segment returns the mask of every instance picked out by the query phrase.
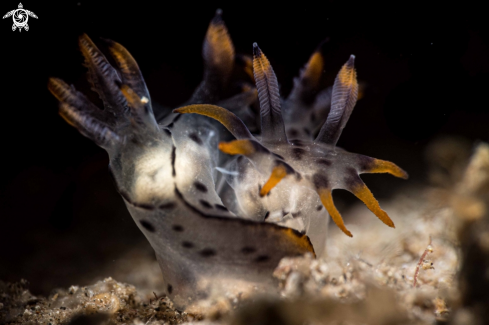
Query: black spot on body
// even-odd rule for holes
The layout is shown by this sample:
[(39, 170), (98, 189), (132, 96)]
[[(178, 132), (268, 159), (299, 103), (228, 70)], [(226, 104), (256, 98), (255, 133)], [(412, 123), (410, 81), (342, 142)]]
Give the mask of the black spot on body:
[(194, 244), (192, 242), (184, 241), (183, 240), (182, 245), (185, 248), (193, 248), (194, 246)]
[(173, 290), (173, 286), (170, 284), (168, 284), (167, 289), (168, 294), (172, 294)]
[(167, 128), (171, 129), (174, 125), (174, 123), (172, 122), (166, 126)]
[(206, 248), (202, 250), (198, 253), (203, 257), (211, 257), (216, 255), (216, 251), (214, 249), (208, 248)]
[(216, 209), (224, 211), (228, 211), (228, 210), (225, 206), (218, 204), (216, 204), (214, 205)]
[(256, 248), (250, 246), (246, 246), (241, 249), (241, 252), (246, 255), (251, 254), (255, 252), (256, 252)]
[(176, 207), (176, 203), (174, 202), (169, 202), (167, 203), (161, 204), (158, 208), (163, 210), (167, 210), (174, 209)]
[(323, 208), (323, 206), (322, 205), (318, 205), (316, 208), (317, 211), (321, 211)]
[(183, 232), (184, 230), (183, 226), (175, 224), (175, 225), (172, 226), (172, 229), (177, 232)]
[(171, 158), (172, 172), (173, 177), (177, 176), (176, 175), (175, 165), (176, 155), (176, 147), (174, 146), (172, 146)]
[(259, 262), (258, 263), (269, 261), (268, 260), (271, 258), (267, 255), (260, 255), (256, 257), (255, 262)]
[(331, 161), (323, 158), (320, 158), (316, 160), (316, 162), (317, 164), (327, 166), (331, 166)]
[(212, 205), (207, 201), (203, 200), (199, 200), (199, 202), (203, 207), (208, 208), (212, 208)]
[(202, 183), (198, 181), (195, 181), (194, 183), (194, 187), (199, 191), (203, 193), (206, 193), (208, 191), (207, 186)]
[(269, 217), (270, 213), (270, 211), (267, 211), (264, 217), (264, 221), (265, 220)]
[(314, 185), (316, 189), (323, 188), (328, 188), (329, 184), (327, 177), (321, 174), (317, 173), (313, 175), (312, 180)]
[(166, 134), (171, 137), (172, 134), (171, 131), (165, 128), (165, 129), (162, 130), (166, 133), (164, 134)]
[(195, 133), (193, 132), (189, 134), (189, 138), (199, 145), (202, 145), (203, 143), (199, 136)]
[(140, 224), (147, 230), (150, 232), (155, 232), (155, 229), (153, 225), (149, 222), (145, 220), (140, 220)]
[(293, 148), (292, 151), (292, 155), (295, 160), (301, 160), (304, 155), (306, 154), (306, 150), (305, 150), (301, 148)]

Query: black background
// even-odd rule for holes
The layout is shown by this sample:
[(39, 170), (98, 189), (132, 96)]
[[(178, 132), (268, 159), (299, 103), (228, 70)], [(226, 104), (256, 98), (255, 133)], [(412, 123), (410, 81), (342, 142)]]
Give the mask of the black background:
[[(35, 293), (46, 292), (57, 286), (65, 286), (104, 277), (103, 266), (119, 258), (128, 249), (145, 241), (128, 214), (107, 173), (108, 160), (104, 152), (64, 122), (57, 114), (57, 102), (46, 89), (48, 76), (60, 77), (88, 94), (81, 54), (77, 48), (77, 37), (85, 31), (97, 44), (100, 37), (112, 39), (124, 45), (138, 61), (153, 99), (164, 105), (174, 107), (188, 99), (202, 77), (201, 45), (209, 22), (217, 8), (221, 8), (237, 53), (251, 54), (252, 42), (257, 42), (270, 60), (281, 84), (281, 94), (287, 94), (292, 85), (292, 80), (320, 42), (328, 36), (331, 41), (323, 48), (326, 61), (324, 80), (331, 85), (336, 73), (351, 54), (355, 54), (359, 80), (366, 84), (365, 96), (357, 105), (338, 144), (348, 150), (396, 162), (410, 173), (411, 180), (404, 182), (385, 176), (364, 176), (376, 197), (387, 198), (405, 184), (426, 183), (426, 164), (423, 157), (426, 144), (443, 135), (463, 136), (473, 142), (489, 139), (488, 87), (489, 83), (489, 36), (483, 9), (470, 5), (449, 8), (431, 3), (416, 4), (408, 2), (385, 6), (368, 2), (336, 1), (267, 6), (262, 1), (236, 2), (232, 5), (207, 1), (196, 6), (187, 2), (162, 2), (132, 1), (126, 4), (114, 1), (82, 1), (23, 1), (24, 8), (33, 11), (39, 18), (29, 18), (30, 31), (11, 32), (12, 18), (0, 20), (1, 89), (0, 250), (0, 281), (16, 281), (23, 277), (29, 280)], [(0, 15), (17, 8), (17, 1), (1, 1)]]

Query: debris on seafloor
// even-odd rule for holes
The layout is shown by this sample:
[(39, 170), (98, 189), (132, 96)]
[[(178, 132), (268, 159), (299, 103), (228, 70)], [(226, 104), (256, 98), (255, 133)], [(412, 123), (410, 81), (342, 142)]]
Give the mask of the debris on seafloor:
[(3, 307), (0, 311), (0, 323), (5, 324), (126, 324), (143, 324), (154, 319), (162, 320), (167, 324), (179, 324), (193, 319), (193, 317), (175, 310), (171, 301), (166, 296), (146, 302), (142, 301), (134, 286), (118, 282), (111, 278), (106, 279), (87, 287), (72, 286), (67, 289), (57, 289), (49, 297), (37, 297), (31, 294), (28, 289), (28, 282), (24, 280), (17, 283), (0, 283), (0, 299)]
[(155, 295), (137, 280), (158, 275), (156, 266), (150, 271), (134, 268), (138, 275), (129, 278), (135, 279), (134, 286), (118, 282), (110, 278), (89, 286), (55, 290), (49, 297), (36, 297), (30, 294), (25, 281), (13, 284), (0, 283), (0, 324), (130, 324), (141, 325), (172, 324), (227, 325), (256, 324), (260, 325), (283, 324), (287, 325), (318, 324), (424, 324), (445, 323), (454, 325), (473, 324), (484, 324), (489, 317), (489, 216), (489, 145), (482, 143), (476, 146), (470, 158), (469, 146), (460, 141), (444, 140), (431, 146), (429, 160), (434, 166), (431, 178), (436, 186), (418, 187), (404, 190), (389, 202), (383, 204), (396, 222), (396, 230), (384, 227), (374, 219), (365, 217), (369, 212), (363, 205), (354, 206), (348, 212), (349, 228), (356, 233), (354, 238), (345, 237), (338, 229), (330, 229), (326, 253), (316, 259), (310, 254), (282, 259), (273, 275), (276, 280), (279, 294), (240, 296), (231, 295), (224, 292), (212, 294), (200, 304), (206, 308), (202, 315), (192, 315), (176, 310), (168, 297), (160, 294), (164, 289), (154, 287)]

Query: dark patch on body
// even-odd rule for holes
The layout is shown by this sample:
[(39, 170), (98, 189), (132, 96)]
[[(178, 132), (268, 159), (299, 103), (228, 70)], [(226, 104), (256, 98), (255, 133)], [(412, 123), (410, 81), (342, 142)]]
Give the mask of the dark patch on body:
[(328, 178), (321, 174), (317, 173), (313, 175), (312, 180), (314, 185), (316, 189), (324, 188), (328, 188), (329, 184)]
[(292, 151), (292, 155), (295, 160), (301, 160), (306, 153), (306, 150), (305, 150), (301, 148), (293, 148)]
[(155, 229), (153, 225), (149, 222), (145, 220), (140, 220), (140, 224), (147, 230), (150, 232), (155, 232)]
[(194, 182), (194, 186), (199, 192), (206, 193), (208, 191), (207, 186), (202, 183), (198, 181), (196, 181)]
[(154, 210), (155, 208), (155, 206), (145, 203), (133, 203), (133, 204), (135, 207), (150, 211)]
[(346, 175), (344, 180), (346, 185), (350, 188), (354, 188), (363, 185), (363, 181), (361, 179), (358, 175), (357, 171), (353, 168), (352, 169), (351, 167), (346, 169)]
[(193, 248), (194, 246), (195, 245), (191, 242), (187, 241), (183, 241), (182, 243), (182, 247), (187, 248)]
[(270, 213), (270, 211), (267, 211), (264, 217), (264, 221), (265, 220), (269, 217)]
[(189, 138), (197, 144), (200, 145), (204, 144), (203, 143), (200, 137), (194, 132), (193, 132), (189, 134)]
[(322, 205), (318, 205), (316, 208), (317, 211), (321, 211), (323, 208), (323, 206)]
[(260, 255), (256, 257), (254, 261), (258, 263), (260, 263), (268, 261), (270, 258), (270, 256), (266, 255)]
[(162, 130), (166, 133), (164, 134), (167, 134), (170, 138), (172, 135), (171, 131), (166, 128), (165, 128)]
[(322, 158), (320, 158), (316, 160), (316, 163), (320, 165), (329, 166), (333, 165), (331, 164), (333, 163), (329, 160)]
[(211, 257), (216, 255), (216, 251), (213, 249), (209, 248), (205, 248), (198, 253), (203, 257)]
[(199, 200), (199, 202), (203, 207), (208, 208), (212, 208), (212, 206), (208, 201), (204, 200), (200, 199), (202, 200)]
[(299, 133), (296, 129), (293, 128), (289, 130), (289, 135), (292, 137), (296, 137), (300, 134)]
[(183, 232), (184, 230), (183, 226), (175, 224), (175, 225), (172, 226), (172, 229), (177, 232)]
[(163, 210), (167, 210), (174, 209), (176, 207), (176, 203), (174, 202), (169, 202), (167, 203), (161, 204), (158, 208)]
[(301, 146), (305, 145), (304, 141), (303, 141), (299, 139), (294, 139), (289, 142), (293, 145), (300, 146)]
[(309, 136), (311, 136), (311, 131), (307, 128), (303, 128), (304, 133)]
[(356, 159), (358, 160), (358, 165), (361, 172), (369, 171), (372, 167), (374, 163), (375, 159), (367, 156), (361, 155), (356, 155)]
[(173, 290), (173, 286), (170, 284), (168, 284), (167, 289), (168, 294), (172, 294)]

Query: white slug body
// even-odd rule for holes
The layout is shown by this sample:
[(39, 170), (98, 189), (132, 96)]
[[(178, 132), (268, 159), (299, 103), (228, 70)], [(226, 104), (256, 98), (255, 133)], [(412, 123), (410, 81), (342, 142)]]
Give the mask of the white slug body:
[[(231, 98), (222, 98), (223, 91), (232, 80), (232, 71), (236, 70), (234, 48), (218, 11), (209, 27), (204, 44), (205, 73), (203, 81), (185, 107), (170, 111), (153, 112), (150, 96), (136, 62), (125, 48), (114, 42), (109, 42), (108, 49), (117, 64), (117, 69), (111, 66), (103, 54), (85, 34), (79, 43), (89, 71), (89, 77), (105, 106), (103, 111), (94, 106), (86, 97), (59, 79), (51, 78), (48, 88), (60, 101), (60, 113), (65, 120), (106, 150), (110, 158), (110, 171), (131, 215), (154, 249), (162, 270), (167, 292), (179, 308), (183, 309), (220, 288), (238, 290), (257, 287), (266, 288), (273, 283), (272, 272), (282, 257), (307, 253), (320, 254), (324, 248), (329, 215), (346, 234), (350, 235), (332, 201), (331, 191), (338, 187), (354, 192), (385, 224), (394, 225), (357, 175), (366, 172), (387, 172), (400, 177), (408, 177), (401, 169), (392, 163), (348, 152), (334, 146), (355, 104), (358, 90), (352, 56), (340, 71), (333, 88), (317, 93), (317, 84), (322, 71), (322, 56), (316, 51), (297, 80), (290, 96), (283, 102), (284, 112), (283, 118), (276, 77), (268, 61), (255, 43), (253, 60), (244, 56), (245, 70), (250, 75), (252, 61), (256, 89), (247, 85), (243, 92)], [(261, 135), (253, 136), (242, 120), (254, 124), (255, 118), (250, 107), (258, 97), (260, 105)], [(322, 128), (318, 119), (328, 117)], [(311, 136), (318, 131), (319, 135), (314, 141)]]

